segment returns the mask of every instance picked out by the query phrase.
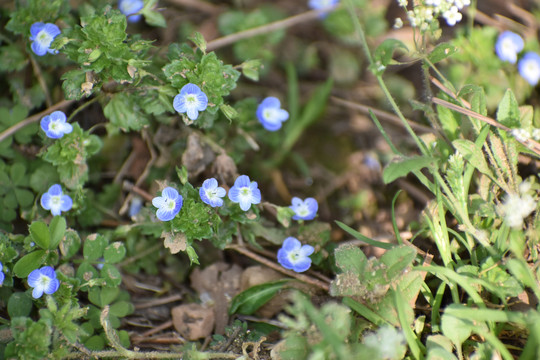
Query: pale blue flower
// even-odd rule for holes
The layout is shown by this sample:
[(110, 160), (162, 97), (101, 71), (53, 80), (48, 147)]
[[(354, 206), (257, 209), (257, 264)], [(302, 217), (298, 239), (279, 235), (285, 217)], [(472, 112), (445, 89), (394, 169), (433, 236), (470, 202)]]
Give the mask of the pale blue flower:
[(289, 237), (284, 240), (282, 247), (279, 250), (277, 256), (278, 261), (284, 268), (298, 272), (303, 272), (309, 269), (311, 265), (311, 260), (309, 257), (314, 251), (314, 247), (307, 245), (302, 245), (300, 241), (293, 237)]
[(208, 103), (208, 97), (197, 85), (190, 83), (183, 86), (179, 94), (174, 97), (173, 106), (176, 111), (180, 113), (187, 113), (188, 118), (192, 120), (197, 120), (200, 111), (204, 111), (207, 107)]
[(294, 220), (312, 220), (315, 218), (318, 208), (318, 203), (315, 199), (310, 197), (303, 200), (297, 197), (292, 197), (292, 204), (290, 207), (296, 214), (291, 218)]
[(66, 115), (61, 111), (54, 111), (52, 114), (42, 117), (40, 124), (47, 137), (55, 139), (61, 138), (65, 134), (71, 133), (73, 129), (72, 125), (66, 122)]
[(39, 56), (44, 56), (47, 52), (53, 54), (59, 53), (54, 49), (50, 49), (50, 46), (53, 41), (61, 32), (58, 26), (54, 25), (56, 24), (48, 23), (36, 22), (31, 26), (30, 31), (31, 34), (30, 39), (32, 41), (31, 48), (34, 53)]
[(1, 261), (0, 264), (0, 286), (2, 285), (5, 278), (5, 274), (2, 272), (3, 268), (3, 265)]
[(177, 190), (171, 187), (166, 187), (162, 192), (162, 196), (157, 197), (153, 198), (152, 202), (153, 206), (158, 208), (156, 215), (160, 221), (170, 221), (178, 214), (182, 207), (183, 203), (183, 197), (179, 194)]
[(139, 197), (137, 196), (133, 196), (131, 200), (128, 212), (128, 216), (130, 217), (134, 217), (135, 216), (139, 213), (142, 208), (143, 204), (143, 200)]
[(219, 187), (216, 178), (205, 179), (199, 191), (200, 197), (203, 202), (213, 207), (219, 207), (223, 205), (223, 200), (222, 198), (226, 195), (226, 191), (223, 187)]
[(128, 22), (137, 22), (141, 19), (141, 15), (132, 15), (137, 13), (144, 8), (144, 2), (141, 0), (120, 0), (118, 4), (119, 9), (127, 18)]
[[(340, 0), (309, 0), (308, 5), (311, 9), (318, 10), (328, 9), (326, 11), (330, 10), (334, 7), (338, 5), (339, 1)], [(325, 17), (327, 13), (323, 13), (320, 17)]]
[(518, 53), (522, 51), (524, 47), (524, 42), (520, 35), (510, 31), (503, 31), (499, 36), (496, 43), (495, 48), (496, 53), (499, 58), (503, 61), (507, 61), (515, 65)]
[(518, 65), (518, 70), (520, 74), (530, 85), (535, 86), (540, 79), (540, 55), (534, 52), (528, 52), (519, 60)]
[(289, 119), (289, 114), (285, 109), (281, 109), (281, 105), (279, 99), (272, 97), (266, 97), (262, 102), (257, 108), (256, 115), (258, 119), (266, 130), (275, 131), (281, 128), (283, 122)]
[(261, 193), (259, 189), (256, 181), (251, 182), (249, 177), (246, 175), (241, 175), (235, 180), (235, 184), (229, 191), (228, 197), (232, 202), (239, 203), (240, 207), (243, 211), (249, 210), (252, 204), (259, 204), (261, 200)]
[(72, 207), (73, 203), (71, 197), (67, 195), (64, 195), (61, 186), (58, 184), (53, 184), (48, 190), (48, 192), (44, 193), (41, 198), (41, 206), (46, 210), (50, 210), (53, 216), (60, 215), (64, 211), (69, 211)]
[(60, 281), (56, 278), (56, 274), (54, 270), (51, 266), (45, 266), (41, 268), (34, 270), (28, 275), (28, 285), (33, 288), (32, 297), (36, 299), (41, 297), (43, 293), (48, 294), (52, 294), (57, 291), (60, 285)]

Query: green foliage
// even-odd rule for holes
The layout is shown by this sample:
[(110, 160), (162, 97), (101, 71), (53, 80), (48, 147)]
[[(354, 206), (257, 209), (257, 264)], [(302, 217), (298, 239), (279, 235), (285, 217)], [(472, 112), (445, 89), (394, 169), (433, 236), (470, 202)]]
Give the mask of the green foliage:
[(278, 280), (280, 281), (271, 282), (253, 286), (237, 295), (232, 299), (228, 314), (241, 313), (239, 314), (251, 315), (258, 309), (265, 304), (277, 294), (280, 291), (286, 288), (286, 285), (290, 280)]

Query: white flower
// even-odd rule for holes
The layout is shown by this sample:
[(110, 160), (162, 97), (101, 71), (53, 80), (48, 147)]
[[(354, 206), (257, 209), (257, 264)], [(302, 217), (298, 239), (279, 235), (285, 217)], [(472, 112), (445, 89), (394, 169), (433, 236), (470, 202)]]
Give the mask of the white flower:
[(536, 201), (532, 196), (526, 193), (530, 189), (531, 185), (529, 182), (524, 182), (519, 185), (520, 194), (508, 194), (505, 199), (502, 205), (502, 210), (504, 217), (504, 219), (508, 226), (515, 228), (521, 228), (523, 225), (523, 220), (529, 216), (536, 208)]
[(443, 13), (443, 17), (445, 18), (447, 23), (449, 26), (453, 26), (457, 23), (462, 20), (462, 15), (458, 10), (457, 6), (452, 6), (451, 8)]

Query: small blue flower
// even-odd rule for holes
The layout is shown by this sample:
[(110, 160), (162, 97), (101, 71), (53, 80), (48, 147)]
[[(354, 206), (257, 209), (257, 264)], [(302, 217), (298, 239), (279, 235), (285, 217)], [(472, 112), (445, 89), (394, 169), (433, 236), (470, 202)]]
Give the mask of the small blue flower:
[(293, 237), (289, 237), (284, 240), (282, 247), (279, 250), (277, 256), (278, 261), (284, 268), (298, 272), (303, 272), (309, 269), (311, 265), (311, 260), (309, 257), (314, 251), (314, 247), (307, 245), (302, 246), (301, 242), (297, 239)]
[(329, 9), (319, 17), (324, 17), (327, 15), (326, 12), (336, 6), (339, 2), (339, 0), (309, 0), (308, 5), (311, 9), (318, 10)]
[(72, 125), (66, 122), (66, 115), (61, 111), (55, 111), (49, 115), (43, 117), (40, 123), (41, 127), (45, 132), (47, 137), (55, 139), (61, 138), (65, 134), (71, 133), (73, 129)]
[(120, 11), (126, 16), (129, 22), (137, 22), (141, 19), (141, 15), (132, 15), (137, 13), (144, 8), (144, 2), (141, 0), (119, 0), (118, 6)]
[(158, 208), (156, 215), (160, 221), (170, 221), (178, 214), (182, 207), (183, 203), (183, 197), (179, 194), (177, 190), (171, 187), (166, 187), (162, 192), (162, 196), (157, 197), (153, 198), (152, 202), (153, 206)]
[(3, 268), (3, 265), (1, 261), (0, 264), (0, 286), (2, 285), (5, 278), (5, 274), (2, 272)]
[(534, 52), (528, 52), (518, 61), (518, 70), (520, 74), (530, 85), (535, 86), (540, 79), (540, 55)]
[(289, 119), (289, 113), (285, 110), (280, 108), (281, 106), (279, 99), (272, 97), (266, 97), (262, 102), (257, 108), (256, 115), (258, 119), (266, 130), (272, 131), (276, 131), (281, 128), (283, 122)]
[(192, 120), (198, 119), (199, 111), (203, 111), (207, 108), (208, 102), (208, 97), (197, 85), (190, 83), (184, 85), (178, 95), (176, 95), (173, 101), (173, 106), (176, 111), (180, 113), (187, 113), (188, 118)]
[(131, 201), (128, 212), (128, 216), (130, 217), (134, 217), (135, 216), (139, 213), (142, 208), (143, 204), (143, 200), (139, 197), (138, 196), (134, 196)]
[(243, 211), (249, 210), (252, 204), (259, 204), (261, 200), (261, 193), (259, 189), (256, 181), (251, 182), (249, 177), (246, 175), (241, 175), (235, 180), (235, 184), (229, 191), (228, 197), (232, 202), (239, 203), (240, 207)]
[(52, 294), (57, 291), (60, 285), (60, 281), (56, 278), (56, 274), (54, 270), (51, 266), (45, 266), (43, 267), (32, 271), (28, 276), (28, 285), (33, 288), (32, 297), (36, 299), (40, 298), (44, 294)]
[(203, 202), (213, 207), (219, 207), (223, 205), (223, 198), (226, 194), (226, 190), (222, 187), (218, 187), (218, 183), (215, 178), (205, 179), (199, 191), (200, 197)]
[(312, 220), (315, 218), (318, 208), (318, 203), (315, 199), (310, 197), (303, 200), (297, 197), (292, 197), (292, 204), (290, 207), (296, 214), (291, 218), (294, 220)]
[(30, 39), (32, 41), (31, 48), (34, 53), (39, 56), (43, 56), (47, 53), (54, 54), (58, 53), (58, 51), (54, 49), (50, 49), (50, 46), (56, 36), (58, 36), (61, 32), (58, 26), (54, 25), (56, 24), (48, 23), (36, 22), (31, 26), (30, 31), (31, 34)]
[(53, 184), (48, 190), (48, 192), (44, 193), (41, 198), (41, 206), (46, 210), (50, 210), (53, 216), (60, 215), (62, 211), (68, 211), (72, 208), (73, 202), (69, 195), (64, 195), (61, 186), (58, 184)]
[(503, 31), (499, 36), (496, 43), (495, 48), (496, 53), (499, 58), (503, 61), (507, 61), (513, 64), (515, 64), (517, 60), (517, 56), (519, 52), (523, 50), (524, 46), (524, 42), (522, 38), (517, 34), (513, 32), (509, 31)]

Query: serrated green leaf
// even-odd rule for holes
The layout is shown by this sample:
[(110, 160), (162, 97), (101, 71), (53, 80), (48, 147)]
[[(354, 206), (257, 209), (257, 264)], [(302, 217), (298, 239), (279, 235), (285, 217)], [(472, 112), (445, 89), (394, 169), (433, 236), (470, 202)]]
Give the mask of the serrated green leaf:
[(383, 171), (383, 182), (387, 184), (401, 177), (403, 177), (413, 171), (418, 171), (424, 168), (432, 165), (436, 162), (435, 158), (424, 156), (414, 156), (405, 158), (401, 157), (397, 157), (391, 162), (387, 165)]
[(46, 224), (38, 221), (39, 222), (34, 222), (30, 225), (29, 230), (31, 236), (33, 240), (40, 248), (45, 249), (49, 249), (50, 245), (50, 235), (49, 230)]
[(42, 265), (46, 258), (47, 254), (45, 250), (37, 250), (24, 256), (18, 260), (13, 269), (15, 275), (20, 278), (26, 278), (30, 272), (38, 268)]
[(229, 314), (238, 313), (248, 315), (253, 314), (258, 309), (265, 304), (279, 291), (283, 289), (290, 280), (289, 279), (285, 279), (253, 286), (236, 295), (231, 302), (231, 305), (229, 309)]

